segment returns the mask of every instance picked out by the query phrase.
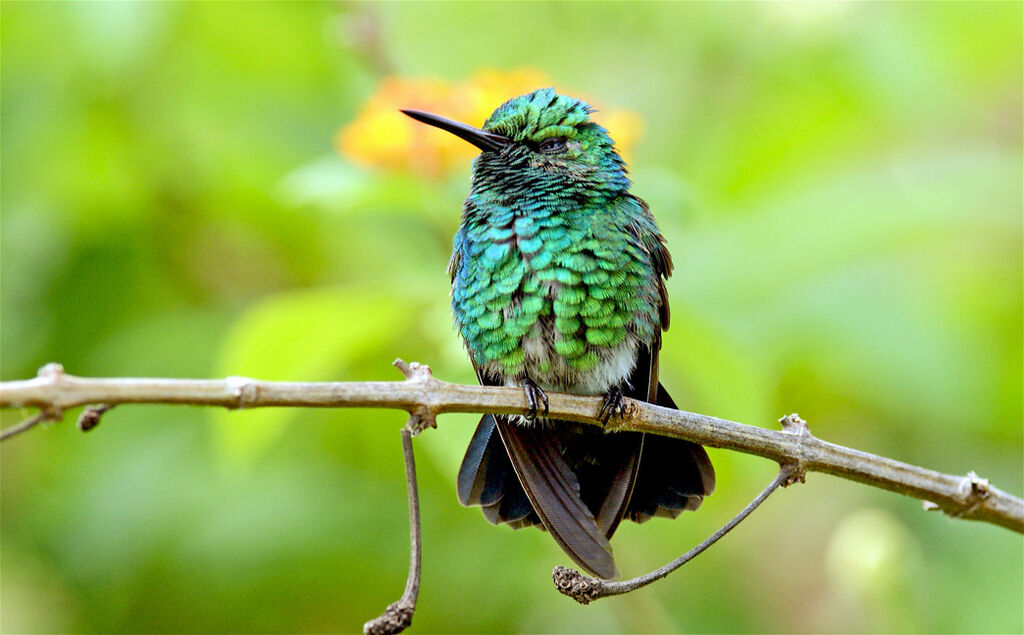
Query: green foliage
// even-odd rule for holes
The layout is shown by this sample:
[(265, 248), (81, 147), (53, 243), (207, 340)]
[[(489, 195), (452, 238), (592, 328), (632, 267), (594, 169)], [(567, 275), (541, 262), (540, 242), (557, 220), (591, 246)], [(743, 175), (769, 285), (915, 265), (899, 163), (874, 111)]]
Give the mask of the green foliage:
[[(349, 364), (365, 356), (376, 356), (381, 345), (379, 333), (396, 333), (408, 328), (402, 317), (415, 309), (415, 305), (394, 297), (354, 294), (351, 289), (322, 288), (272, 296), (244, 312), (225, 335), (214, 377), (236, 374), (270, 380), (312, 381), (345, 373)], [(228, 411), (216, 411), (213, 422), (218, 444), (228, 460), (235, 463), (248, 464), (257, 459), (285, 433), (290, 422), (305, 416), (304, 410), (276, 409), (257, 409), (243, 420)]]
[[(663, 362), (664, 380), (681, 407), (764, 426), (794, 409), (825, 439), (956, 474), (974, 469), (1008, 491), (1022, 493), (1022, 25), (1018, 3), (754, 4), (561, 4), (4, 3), (0, 335), (3, 380), (27, 377), (51, 360), (80, 375), (212, 377), (239, 375), (291, 380), (399, 380), (390, 363), (396, 356), (427, 363), (446, 381), (475, 381), (450, 319), (446, 265), (469, 171), (443, 178), (360, 169), (332, 149), (334, 136), (372, 94), (383, 72), (460, 80), (483, 68), (537, 67), (563, 92), (630, 109), (644, 119), (647, 133), (629, 152), (631, 178), (659, 220), (677, 267), (669, 285), (673, 314)], [(399, 595), (406, 568), (406, 511), (398, 432), (404, 414), (390, 411), (240, 411), (122, 406), (85, 437), (66, 421), (2, 445), (2, 632), (351, 632)], [(495, 528), (454, 500), (454, 475), (476, 418), (452, 415), (417, 439), (424, 521), (424, 583), (414, 628), (422, 632), (1021, 631), (1024, 545), (1016, 533), (922, 513), (917, 502), (823, 476), (781, 493), (722, 543), (666, 581), (634, 595), (578, 607), (551, 590), (547, 573), (565, 558), (545, 533)], [(720, 487), (696, 514), (621, 528), (614, 541), (620, 566), (629, 575), (658, 566), (714, 531), (772, 477), (773, 465), (752, 457), (712, 449)]]

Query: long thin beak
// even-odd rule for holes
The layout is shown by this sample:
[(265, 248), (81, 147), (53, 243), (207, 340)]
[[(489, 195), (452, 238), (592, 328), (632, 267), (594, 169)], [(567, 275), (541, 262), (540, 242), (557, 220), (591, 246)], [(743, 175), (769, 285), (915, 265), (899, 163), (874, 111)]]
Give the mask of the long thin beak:
[(411, 109), (401, 109), (401, 112), (416, 120), (449, 132), (471, 143), (484, 151), (497, 152), (511, 143), (510, 139), (501, 135), (484, 131), (462, 123), (458, 122), (427, 112)]

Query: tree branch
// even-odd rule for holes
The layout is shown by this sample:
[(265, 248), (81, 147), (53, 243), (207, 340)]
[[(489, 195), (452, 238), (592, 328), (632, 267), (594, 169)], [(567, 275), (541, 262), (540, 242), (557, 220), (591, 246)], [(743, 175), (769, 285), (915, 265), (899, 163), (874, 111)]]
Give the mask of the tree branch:
[(557, 590), (584, 605), (603, 597), (628, 593), (648, 585), (667, 576), (706, 550), (734, 528), (761, 505), (775, 490), (792, 482), (795, 477), (793, 465), (782, 465), (779, 473), (772, 482), (739, 513), (713, 534), (696, 546), (675, 560), (647, 574), (629, 580), (619, 581), (600, 579), (586, 576), (576, 570), (556, 565), (552, 573), (552, 577)]
[[(46, 413), (42, 418), (59, 418), (64, 409), (89, 404), (151, 403), (205, 405), (241, 408), (277, 406), (398, 408), (406, 411), (423, 421), (432, 422), (438, 414), (456, 412), (523, 414), (528, 409), (523, 391), (511, 388), (472, 386), (443, 382), (431, 376), (428, 367), (413, 363), (409, 379), (398, 382), (354, 382), (332, 383), (272, 382), (236, 377), (219, 380), (161, 379), (97, 379), (68, 376), (58, 364), (46, 365), (34, 379), (0, 383), (0, 407), (34, 406)], [(822, 441), (812, 435), (796, 414), (782, 418), (783, 431), (775, 431), (690, 412), (669, 409), (627, 399), (622, 417), (613, 418), (607, 426), (608, 431), (631, 430), (677, 437), (702, 444), (761, 456), (782, 464), (795, 463), (800, 475), (813, 470), (925, 500), (925, 509), (939, 509), (954, 517), (990, 522), (1024, 534), (1024, 501), (1000, 490), (972, 472), (965, 476), (949, 475)], [(550, 417), (597, 425), (602, 398), (549, 393)]]
[(405, 464), (410, 520), (410, 565), (405, 589), (400, 599), (389, 605), (381, 615), (365, 623), (362, 631), (367, 635), (392, 635), (401, 632), (410, 626), (415, 611), (420, 583), (422, 542), (418, 491), (412, 437), (419, 424), (412, 415), (409, 421), (401, 431), (403, 454)]

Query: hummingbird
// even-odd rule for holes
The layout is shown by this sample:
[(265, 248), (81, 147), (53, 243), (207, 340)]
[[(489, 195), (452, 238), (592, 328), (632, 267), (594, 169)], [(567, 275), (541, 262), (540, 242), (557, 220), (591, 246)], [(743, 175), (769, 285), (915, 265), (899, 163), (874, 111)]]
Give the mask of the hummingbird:
[(656, 516), (674, 518), (684, 510), (695, 510), (715, 488), (715, 471), (703, 447), (690, 441), (636, 432), (607, 433), (599, 426), (549, 419), (547, 391), (603, 397), (599, 421), (624, 414), (625, 397), (677, 409), (659, 380), (659, 352), (670, 314), (665, 282), (673, 270), (672, 259), (647, 203), (630, 193), (626, 166), (607, 131), (590, 118), (594, 110), (585, 102), (546, 88), (507, 100), (478, 128), (423, 111), (403, 109), (404, 115), (462, 138), (482, 150), (472, 163), (472, 179), (448, 266), (454, 319), (481, 385), (516, 387), (524, 391), (528, 409), (525, 415), (483, 415), (470, 442), (458, 474), (457, 495), (463, 506), (479, 505), (488, 522), (519, 528), (537, 526), (549, 532), (567, 555), (587, 572), (605, 579), (618, 576), (610, 540), (623, 518), (640, 523)]

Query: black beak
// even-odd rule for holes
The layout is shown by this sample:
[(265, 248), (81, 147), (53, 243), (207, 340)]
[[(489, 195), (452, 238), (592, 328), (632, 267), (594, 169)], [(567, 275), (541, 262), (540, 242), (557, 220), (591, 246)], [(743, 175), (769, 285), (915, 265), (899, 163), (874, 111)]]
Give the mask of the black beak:
[(400, 109), (404, 114), (416, 120), (449, 132), (471, 143), (484, 151), (497, 152), (511, 143), (510, 139), (501, 135), (484, 131), (465, 124), (448, 119), (434, 114), (412, 109)]

